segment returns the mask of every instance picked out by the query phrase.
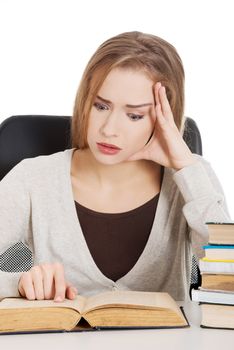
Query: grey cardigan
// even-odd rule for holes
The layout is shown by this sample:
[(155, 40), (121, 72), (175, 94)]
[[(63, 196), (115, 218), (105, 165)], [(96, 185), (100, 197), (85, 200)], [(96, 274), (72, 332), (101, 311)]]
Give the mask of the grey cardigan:
[[(207, 244), (208, 238), (207, 221), (226, 222), (231, 222), (222, 188), (211, 166), (203, 157), (196, 155), (197, 162), (178, 171), (169, 168), (165, 168), (158, 205), (151, 232), (144, 250), (136, 263), (128, 273), (115, 282), (105, 276), (98, 268), (94, 261), (84, 238), (77, 215), (73, 195), (70, 176), (71, 160), (73, 148), (47, 156), (42, 156), (23, 160), (12, 169), (0, 183), (0, 254), (4, 253), (10, 246), (20, 241), (27, 245), (33, 253), (35, 265), (43, 263), (61, 262), (64, 266), (66, 279), (75, 285), (79, 293), (86, 296), (109, 290), (116, 290), (163, 291), (168, 292), (177, 300), (187, 299), (188, 295), (191, 266), (191, 257), (192, 251), (199, 258), (203, 256), (202, 245)], [(13, 273), (0, 271), (0, 298), (19, 295), (17, 286), (21, 273)]]

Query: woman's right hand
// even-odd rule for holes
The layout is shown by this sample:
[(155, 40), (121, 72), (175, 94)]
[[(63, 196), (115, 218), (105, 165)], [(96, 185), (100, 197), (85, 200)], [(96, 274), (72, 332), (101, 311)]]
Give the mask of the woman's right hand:
[(19, 280), (18, 289), (21, 296), (26, 298), (30, 300), (45, 300), (54, 299), (54, 301), (60, 302), (67, 298), (72, 300), (76, 298), (77, 293), (77, 289), (73, 286), (67, 282), (65, 280), (64, 268), (62, 264), (58, 263), (52, 264), (44, 264), (33, 266), (28, 272), (23, 272)]

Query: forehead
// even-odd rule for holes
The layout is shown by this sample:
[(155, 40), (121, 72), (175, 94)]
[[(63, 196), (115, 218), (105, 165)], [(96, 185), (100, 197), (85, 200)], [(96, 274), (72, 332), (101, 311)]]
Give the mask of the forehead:
[(153, 102), (153, 90), (154, 82), (143, 71), (130, 69), (114, 68), (116, 69), (111, 70), (105, 79), (97, 94), (106, 99), (114, 102), (118, 100), (125, 101), (126, 103), (133, 104), (149, 102)]

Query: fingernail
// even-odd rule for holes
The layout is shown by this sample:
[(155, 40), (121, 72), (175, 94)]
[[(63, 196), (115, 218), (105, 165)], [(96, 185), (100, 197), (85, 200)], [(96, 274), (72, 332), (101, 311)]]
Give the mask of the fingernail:
[(58, 302), (62, 302), (63, 300), (61, 296), (56, 296), (58, 297), (55, 297), (54, 301)]

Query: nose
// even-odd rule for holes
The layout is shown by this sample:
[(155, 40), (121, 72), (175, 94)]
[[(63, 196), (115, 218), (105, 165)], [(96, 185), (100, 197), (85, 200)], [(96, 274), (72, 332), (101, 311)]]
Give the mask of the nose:
[(113, 111), (111, 112), (110, 112), (103, 123), (103, 124), (100, 129), (100, 132), (104, 135), (102, 136), (109, 137), (118, 136), (118, 127), (119, 113)]

